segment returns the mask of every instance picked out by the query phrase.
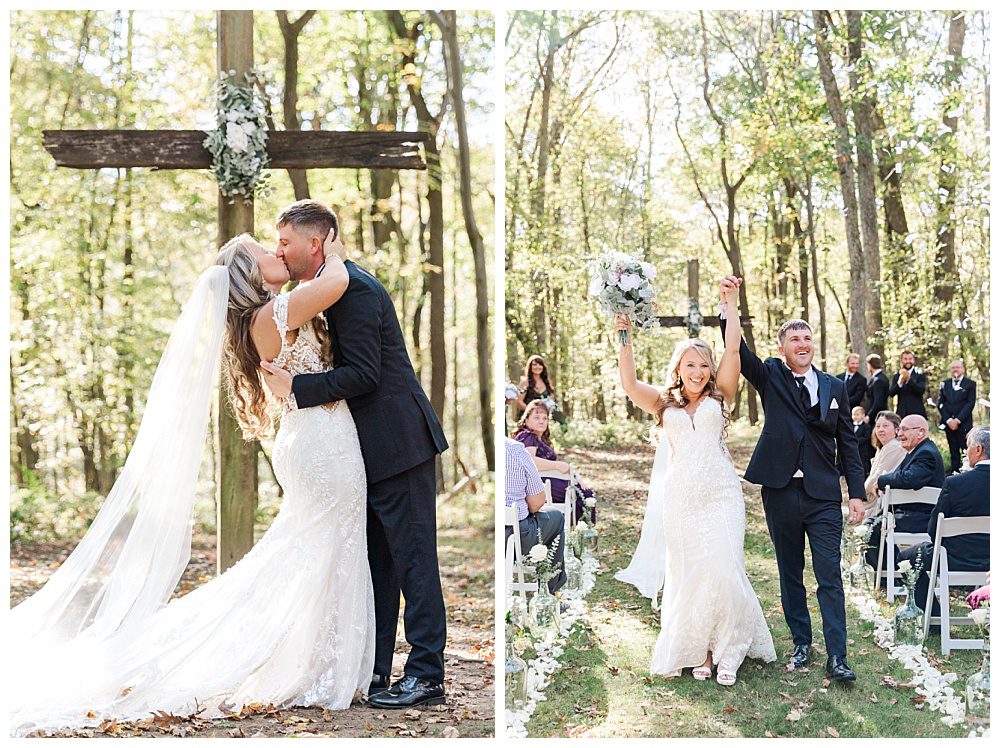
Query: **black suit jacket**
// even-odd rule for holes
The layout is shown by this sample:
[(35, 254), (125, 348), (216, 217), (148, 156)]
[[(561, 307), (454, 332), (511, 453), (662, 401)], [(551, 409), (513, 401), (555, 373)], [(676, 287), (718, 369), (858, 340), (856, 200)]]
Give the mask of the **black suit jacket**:
[(428, 460), (447, 449), (448, 445), (439, 421), (412, 368), (394, 306), (388, 292), (374, 276), (351, 261), (346, 261), (350, 284), (341, 299), (326, 310), (334, 369), (323, 373), (298, 375), (293, 378), (292, 389), (299, 408), (311, 407), (339, 400), (347, 401), (356, 424), (369, 484), (394, 476)]
[(889, 382), (883, 370), (879, 372), (867, 382), (867, 399), (868, 403), (866, 412), (869, 419), (869, 423), (874, 427), (876, 418), (879, 413), (888, 409), (888, 402)]
[[(989, 489), (990, 465), (978, 463), (973, 469), (947, 478), (937, 503), (932, 511), (927, 530), (933, 540), (936, 535), (938, 518), (941, 514), (948, 518), (959, 517), (990, 516)], [(974, 534), (941, 539), (948, 552), (949, 568), (969, 571), (990, 569), (989, 534)], [(930, 559), (925, 565), (929, 567)]]
[(927, 380), (926, 375), (914, 367), (910, 372), (910, 378), (901, 387), (898, 383), (898, 371), (890, 378), (888, 395), (896, 397), (896, 412), (901, 418), (913, 414), (921, 415), (926, 418), (926, 410), (924, 406), (924, 401), (926, 393)]
[[(868, 387), (867, 379), (857, 370), (854, 374), (849, 377), (845, 383), (847, 392), (850, 402), (850, 408), (862, 405), (866, 395)], [(848, 372), (844, 371), (835, 377), (843, 382)]]
[[(818, 393), (820, 416), (817, 421), (809, 421), (799, 397), (792, 373), (781, 359), (771, 357), (762, 362), (741, 338), (740, 357), (742, 374), (759, 393), (765, 413), (765, 422), (758, 442), (745, 474), (746, 481), (777, 489), (787, 486), (798, 468), (799, 456), (801, 451), (804, 488), (809, 497), (841, 502), (838, 453), (843, 463), (850, 497), (864, 498), (864, 480), (857, 444), (849, 414), (849, 403), (844, 382), (814, 368), (819, 384)], [(726, 322), (723, 318), (722, 331), (724, 336)], [(834, 399), (838, 407), (832, 407)]]
[[(896, 470), (882, 475), (878, 478), (877, 485), (883, 491), (887, 485), (898, 489), (913, 490), (930, 486), (940, 488), (944, 483), (944, 473), (943, 460), (937, 447), (931, 439), (927, 438), (908, 454)], [(923, 532), (931, 512), (930, 504), (906, 504), (894, 508), (896, 530), (903, 532)]]
[(956, 431), (961, 434), (967, 434), (973, 426), (973, 411), (976, 401), (976, 383), (964, 376), (960, 382), (960, 391), (954, 391), (950, 377), (942, 382), (939, 389), (937, 404), (941, 417), (941, 423), (945, 424), (950, 418), (958, 418), (961, 424)]

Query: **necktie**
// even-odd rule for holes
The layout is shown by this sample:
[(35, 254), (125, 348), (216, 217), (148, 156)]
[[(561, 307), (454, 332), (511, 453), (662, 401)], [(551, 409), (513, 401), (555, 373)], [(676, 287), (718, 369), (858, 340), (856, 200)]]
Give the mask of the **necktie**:
[(808, 411), (811, 406), (811, 398), (805, 383), (805, 376), (793, 375), (798, 388), (798, 393), (801, 404), (802, 403), (804, 410)]
[(844, 379), (845, 383), (848, 383), (851, 376), (850, 373), (845, 373)]

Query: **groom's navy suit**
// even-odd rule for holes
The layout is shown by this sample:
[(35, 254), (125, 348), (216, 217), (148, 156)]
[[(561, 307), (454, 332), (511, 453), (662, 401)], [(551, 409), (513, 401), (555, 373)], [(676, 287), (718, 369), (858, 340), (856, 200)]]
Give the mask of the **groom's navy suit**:
[(357, 427), (368, 483), (367, 539), (375, 602), (376, 628), (375, 674), (390, 676), (401, 593), (405, 596), (404, 629), (411, 648), (404, 673), (443, 684), (446, 620), (437, 559), (435, 457), (449, 447), (438, 419), (413, 370), (391, 298), (378, 279), (354, 263), (346, 261), (350, 285), (340, 300), (325, 311), (334, 369), (325, 373), (294, 376), (291, 387), (299, 409), (340, 400), (347, 401)]
[[(850, 406), (844, 382), (812, 367), (818, 381), (818, 401), (806, 409), (791, 370), (778, 358), (759, 359), (741, 339), (741, 373), (759, 393), (766, 416), (762, 432), (744, 477), (747, 481), (761, 485), (765, 515), (776, 554), (784, 615), (795, 645), (811, 645), (812, 633), (803, 580), (805, 537), (809, 539), (828, 656), (846, 656), (846, 619), (840, 565), (840, 544), (842, 533), (841, 493), (839, 467), (842, 463), (851, 498), (864, 498), (864, 481), (858, 448), (849, 414)], [(792, 477), (801, 470), (802, 478)], [(722, 320), (723, 336), (726, 322)]]

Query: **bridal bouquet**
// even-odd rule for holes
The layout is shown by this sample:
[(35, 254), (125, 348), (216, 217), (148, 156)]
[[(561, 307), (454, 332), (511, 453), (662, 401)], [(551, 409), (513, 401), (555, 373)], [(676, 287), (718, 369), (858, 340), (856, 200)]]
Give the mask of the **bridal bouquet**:
[[(611, 251), (598, 256), (591, 264), (591, 275), (589, 294), (598, 304), (602, 311), (610, 315), (621, 314), (630, 316), (632, 323), (644, 329), (654, 328), (658, 324), (653, 301), (654, 294), (651, 282), (655, 277), (655, 270), (652, 265), (623, 252)], [(627, 345), (629, 340), (628, 330), (620, 332), (621, 345)]]

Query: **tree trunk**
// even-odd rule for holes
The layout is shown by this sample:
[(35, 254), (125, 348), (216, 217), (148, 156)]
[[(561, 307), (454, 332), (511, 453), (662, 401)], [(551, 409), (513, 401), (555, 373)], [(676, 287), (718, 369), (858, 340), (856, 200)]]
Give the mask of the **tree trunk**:
[(442, 11), (438, 17), (444, 39), (452, 106), (455, 116), (458, 137), (461, 202), (466, 230), (473, 255), (476, 303), (476, 343), (481, 437), (489, 471), (495, 470), (493, 438), (492, 403), (490, 380), (489, 311), (485, 246), (474, 214), (471, 162), (464, 98), (463, 67), (457, 36), (456, 11)]
[[(315, 14), (316, 10), (307, 10), (295, 21), (291, 23), (286, 10), (277, 10), (276, 12), (284, 43), (284, 87), (282, 100), (285, 131), (301, 131), (301, 118), (297, 107), (298, 99), (297, 88), (298, 80), (299, 36), (304, 28)], [(307, 173), (304, 169), (288, 169), (287, 172), (292, 183), (296, 200), (308, 199), (310, 195)]]
[(865, 266), (858, 221), (858, 205), (851, 148), (851, 138), (843, 104), (833, 70), (828, 40), (825, 11), (812, 11), (817, 45), (817, 60), (830, 114), (836, 130), (835, 143), (842, 198), (844, 204), (845, 230), (850, 266), (850, 286), (849, 305), (850, 309), (849, 332), (851, 349), (865, 359), (869, 351), (866, 332), (864, 291), (865, 279)]

